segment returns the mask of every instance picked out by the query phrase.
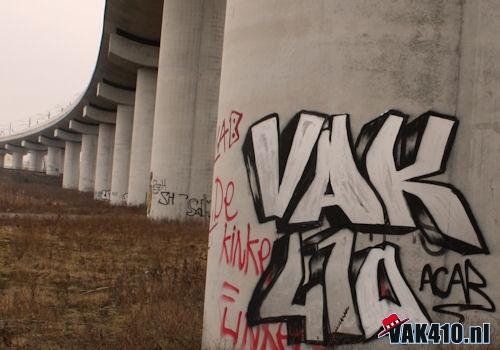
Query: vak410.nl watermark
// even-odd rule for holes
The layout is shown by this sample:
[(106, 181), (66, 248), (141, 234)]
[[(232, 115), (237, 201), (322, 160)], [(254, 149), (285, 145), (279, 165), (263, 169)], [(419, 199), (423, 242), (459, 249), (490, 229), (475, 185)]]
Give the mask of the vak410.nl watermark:
[(400, 319), (397, 314), (391, 314), (382, 320), (383, 329), (378, 335), (378, 339), (387, 336), (391, 344), (466, 344), (477, 345), (490, 344), (491, 330), (490, 323), (484, 323), (481, 325), (473, 325), (465, 327), (460, 323), (411, 323), (408, 318)]

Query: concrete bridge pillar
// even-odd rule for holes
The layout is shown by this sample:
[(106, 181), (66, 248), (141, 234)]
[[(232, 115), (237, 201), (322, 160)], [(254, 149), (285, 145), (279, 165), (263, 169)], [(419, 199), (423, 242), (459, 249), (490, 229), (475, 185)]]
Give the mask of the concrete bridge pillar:
[(39, 136), (38, 141), (41, 144), (47, 146), (46, 167), (45, 171), (47, 175), (57, 176), (62, 173), (62, 167), (61, 160), (65, 144), (64, 145), (64, 141), (59, 140), (50, 138), (43, 136)]
[(52, 146), (48, 146), (46, 162), (46, 173), (47, 175), (58, 176), (60, 173), (60, 165), (61, 155), (62, 149), (57, 147)]
[(47, 147), (39, 143), (33, 142), (26, 140), (21, 141), (21, 145), (28, 150), (28, 170), (40, 172), (43, 171), (43, 159), (45, 154), (47, 150)]
[(95, 175), (97, 151), (98, 137), (99, 128), (97, 125), (85, 124), (71, 119), (69, 127), (71, 131), (81, 133), (81, 149), (79, 173), (79, 181), (78, 190), (84, 192), (93, 192), (95, 183)]
[[(500, 142), (498, 135), (500, 68), (498, 39), (500, 4), (494, 1), (375, 1), (229, 0), (227, 5), (213, 180), (202, 349), (265, 347), (255, 334), (276, 334), (275, 347), (313, 349), (315, 344), (357, 343), (352, 349), (387, 349), (387, 339), (376, 339), (383, 321), (391, 312), (416, 322), (456, 322), (458, 317), (447, 314), (452, 308), (474, 324), (493, 322), (492, 330), (498, 328), (498, 313), (493, 301), (499, 299), (500, 284), (492, 267), (500, 262), (494, 204), (500, 200), (498, 169)], [(476, 267), (483, 283), (482, 306), (463, 305), (464, 291), (460, 285), (452, 286), (451, 271), (468, 269), (469, 263)], [(429, 271), (442, 272), (444, 267), (451, 273), (433, 282), (425, 281)], [(440, 184), (422, 183), (439, 172)], [(384, 288), (390, 283), (397, 301)], [(452, 288), (450, 296), (435, 292)], [(443, 304), (462, 306), (446, 308)]]
[(29, 150), (28, 153), (28, 170), (33, 171), (41, 172), (42, 170), (42, 160), (44, 155), (44, 151), (33, 150)]
[(213, 142), (215, 134), (225, 11), (225, 1), (213, 0), (165, 0), (164, 5), (159, 64), (159, 73), (156, 102), (151, 169), (151, 200), (148, 206), (148, 216), (157, 219), (174, 219), (178, 220), (199, 219), (208, 219), (213, 156)]
[(96, 167), (94, 194), (94, 198), (98, 200), (110, 200), (111, 184), (111, 179), (113, 163), (114, 138), (115, 136), (115, 126), (111, 124), (101, 123), (99, 125), (99, 130), (97, 150)]
[(12, 153), (12, 168), (15, 169), (22, 169), (23, 167), (23, 159), (24, 153), (22, 152), (16, 151)]
[(64, 166), (65, 152), (65, 148), (60, 148), (59, 157), (59, 173), (61, 176), (64, 172)]
[(70, 189), (78, 189), (79, 182), (80, 162), (81, 143), (69, 141), (65, 141), (64, 163), (63, 180), (63, 188)]
[(78, 189), (79, 181), (80, 162), (81, 142), (82, 138), (80, 134), (71, 133), (57, 128), (54, 132), (54, 136), (64, 142), (65, 146), (63, 154), (64, 155), (63, 166), (63, 178), (62, 187), (66, 189)]
[(148, 191), (149, 183), (151, 160), (151, 153), (154, 117), (156, 88), (157, 80), (157, 70), (150, 68), (139, 68), (137, 74), (137, 80), (135, 98), (133, 125), (130, 156), (130, 166), (127, 201), (127, 205), (137, 206), (145, 204)]
[(97, 135), (89, 134), (82, 134), (81, 153), (80, 162), (79, 181), (78, 190), (84, 192), (93, 192), (95, 183), (95, 173), (96, 165), (97, 147), (98, 139)]
[(113, 164), (111, 186), (111, 204), (118, 205), (126, 204), (128, 188), (130, 167), (130, 159), (132, 135), (133, 128), (134, 106), (118, 105), (116, 119), (115, 141), (114, 143)]
[(4, 168), (5, 154), (8, 153), (4, 150), (0, 150), (0, 168)]
[(23, 160), (24, 152), (20, 151), (13, 151), (12, 154), (12, 169), (22, 169), (23, 167)]

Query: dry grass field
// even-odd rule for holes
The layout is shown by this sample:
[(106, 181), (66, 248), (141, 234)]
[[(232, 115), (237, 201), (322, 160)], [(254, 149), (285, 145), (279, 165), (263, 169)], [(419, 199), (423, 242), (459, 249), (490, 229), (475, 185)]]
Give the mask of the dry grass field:
[[(174, 223), (154, 223), (146, 219), (143, 208), (118, 208), (92, 200), (91, 195), (61, 189), (60, 179), (24, 172), (1, 169), (0, 174), (0, 248), (0, 349), (200, 349), (206, 259), (207, 227)], [(23, 215), (17, 217), (11, 213), (49, 213), (53, 215)]]

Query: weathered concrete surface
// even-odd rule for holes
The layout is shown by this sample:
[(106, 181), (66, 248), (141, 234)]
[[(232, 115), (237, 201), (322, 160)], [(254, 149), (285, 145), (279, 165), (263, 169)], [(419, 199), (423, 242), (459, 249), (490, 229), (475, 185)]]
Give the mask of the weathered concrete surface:
[(11, 154), (11, 165), (12, 169), (22, 169), (23, 167), (23, 157), (25, 153), (25, 149), (11, 144), (7, 144), (4, 146), (7, 151), (7, 152)]
[(97, 96), (117, 104), (128, 105), (133, 105), (135, 100), (135, 91), (132, 89), (127, 89), (116, 87), (101, 81), (98, 84), (97, 89), (97, 93), (96, 91)]
[(82, 134), (81, 151), (80, 159), (79, 176), (79, 181), (78, 190), (84, 192), (94, 192), (96, 163), (97, 149), (98, 138), (97, 135), (91, 134)]
[(59, 173), (60, 175), (64, 173), (64, 164), (65, 154), (65, 150), (64, 148), (60, 148), (59, 155)]
[(151, 167), (152, 177), (152, 194), (148, 209), (148, 216), (157, 219), (165, 218), (178, 220), (197, 219), (208, 219), (209, 192), (212, 173), (213, 143), (216, 122), (225, 8), (225, 1), (219, 0), (208, 1), (190, 0), (166, 0), (164, 5), (155, 118)]
[(111, 124), (101, 123), (99, 126), (99, 130), (96, 161), (96, 170), (94, 192), (94, 199), (101, 200), (110, 200), (111, 185), (111, 181), (113, 162), (114, 138), (115, 136), (115, 126)]
[(131, 148), (130, 167), (127, 204), (136, 206), (145, 204), (149, 186), (151, 158), (151, 153), (154, 119), (155, 101), (157, 78), (157, 70), (146, 68), (139, 68), (137, 74), (137, 78), (132, 139)]
[(62, 187), (68, 189), (78, 189), (79, 185), (80, 163), (81, 142), (65, 141), (64, 163), (63, 180)]
[(60, 171), (61, 167), (61, 153), (64, 151), (61, 148), (52, 146), (48, 146), (46, 161), (46, 174), (49, 175), (53, 176), (57, 176), (63, 171)]
[(141, 66), (152, 68), (158, 68), (158, 62), (159, 50), (157, 46), (143, 44), (116, 34), (111, 34), (109, 41), (109, 58), (114, 61), (118, 61), (123, 60), (131, 62)]
[(116, 121), (116, 113), (115, 111), (105, 110), (88, 105), (83, 107), (83, 118), (86, 119), (90, 118), (97, 122), (101, 123), (105, 123), (114, 124)]
[(47, 175), (57, 176), (63, 173), (64, 153), (64, 149), (65, 145), (64, 141), (56, 139), (50, 138), (42, 135), (38, 137), (38, 142), (43, 145), (47, 146), (46, 167), (45, 171)]
[(42, 160), (44, 155), (44, 151), (33, 150), (29, 150), (28, 153), (28, 170), (41, 172), (42, 170)]
[(129, 179), (131, 145), (133, 125), (134, 106), (118, 105), (116, 120), (115, 138), (114, 143), (113, 163), (110, 202), (115, 205), (122, 205), (126, 204)]
[[(499, 243), (495, 236), (499, 213), (498, 206), (499, 169), (495, 158), (500, 148), (500, 138), (496, 137), (499, 117), (497, 105), (500, 68), (497, 62), (500, 46), (496, 38), (499, 28), (499, 5), (492, 1), (313, 1), (254, 1), (230, 0), (227, 5), (218, 119), (216, 158), (212, 198), (203, 340), (203, 349), (260, 348), (264, 326), (255, 326), (253, 331), (262, 334), (256, 345), (248, 336), (246, 314), (283, 320), (292, 315), (304, 316), (306, 327), (296, 330), (297, 336), (320, 342), (332, 335), (324, 334), (323, 295), (336, 297), (328, 303), (329, 330), (362, 336), (364, 331), (358, 320), (361, 310), (353, 307), (351, 290), (355, 285), (342, 279), (350, 268), (340, 261), (335, 272), (333, 290), (323, 291), (321, 286), (308, 289), (304, 305), (291, 303), (309, 263), (300, 264), (304, 250), (281, 251), (283, 257), (274, 256), (276, 263), (288, 257), (288, 264), (299, 261), (286, 282), (263, 280), (261, 287), (273, 289), (273, 303), (248, 304), (272, 255), (270, 245), (279, 238), (274, 220), (258, 220), (253, 200), (258, 201), (269, 192), (252, 197), (251, 184), (255, 191), (257, 178), (247, 176), (242, 148), (250, 127), (260, 119), (273, 113), (279, 114), (279, 128), (282, 132), (294, 115), (302, 110), (315, 111), (329, 115), (348, 113), (354, 141), (364, 125), (391, 108), (410, 115), (410, 120), (429, 110), (457, 117), (461, 122), (446, 172), (438, 180), (455, 185), (461, 192), (463, 203), (468, 203), (491, 253), (467, 256), (479, 272), (474, 277), (487, 297), (476, 293), (473, 302), (467, 301), (460, 286), (454, 285), (449, 295), (434, 295), (428, 282), (420, 289), (422, 272), (427, 263), (433, 271), (444, 266), (450, 273), (440, 275), (434, 286), (446, 290), (456, 262), (463, 272), (465, 256), (447, 249), (434, 256), (425, 251), (441, 251), (439, 246), (426, 242), (418, 229), (403, 235), (379, 234), (355, 233), (354, 251), (358, 251), (386, 241), (398, 246), (399, 270), (431, 319), (437, 321), (457, 321), (456, 317), (437, 312), (432, 308), (448, 303), (472, 306), (470, 311), (458, 311), (474, 323), (493, 322), (492, 330), (497, 335), (498, 313), (481, 311), (482, 307), (491, 310), (491, 301), (499, 300), (499, 288), (492, 266), (498, 265)], [(286, 334), (286, 326), (275, 323), (269, 326), (274, 340), (286, 348), (286, 341), (275, 334)], [(387, 348), (386, 339), (348, 347), (378, 349)], [(450, 203), (448, 224), (440, 228), (446, 230), (463, 217), (453, 212), (454, 208)], [(271, 152), (264, 140), (254, 140), (246, 145), (250, 149), (262, 147), (263, 155)], [(343, 233), (333, 237), (335, 245), (346, 244), (352, 235)], [(386, 314), (369, 315), (369, 310), (364, 316), (380, 323)], [(287, 147), (292, 139), (281, 139), (282, 146)], [(332, 253), (331, 259), (338, 263), (338, 253)], [(342, 187), (333, 189), (333, 194), (345, 191)], [(306, 231), (303, 236), (312, 237), (316, 232)], [(269, 174), (279, 165), (272, 163)], [(359, 161), (356, 166), (362, 169), (366, 166)], [(349, 150), (338, 161), (350, 156)], [(314, 348), (303, 343), (300, 348)], [(436, 195), (431, 189), (425, 195)], [(218, 132), (226, 127), (229, 133)], [(287, 158), (281, 158), (283, 168)], [(377, 300), (371, 308), (376, 311)]]
[(93, 135), (98, 135), (98, 131), (99, 131), (98, 125), (92, 124), (83, 123), (76, 120), (71, 120), (69, 123), (69, 129), (77, 133)]
[[(487, 0), (488, 1), (466, 1), (463, 7), (463, 16), (459, 85), (456, 106), (456, 114), (460, 121), (460, 125), (448, 168), (449, 180), (462, 191), (474, 213), (491, 253), (487, 256), (470, 257), (476, 267), (485, 276), (487, 285), (486, 293), (497, 305), (500, 300), (500, 281), (496, 276), (496, 267), (500, 265), (500, 241), (497, 234), (500, 216), (500, 165), (497, 159), (500, 152), (500, 111), (498, 102), (500, 98), (500, 63), (498, 59), (500, 52), (500, 45), (497, 34), (500, 29), (500, 2)], [(467, 319), (472, 323), (492, 322), (493, 344), (498, 344), (500, 314), (497, 310), (496, 313), (470, 312)], [(446, 255), (447, 263), (450, 269), (456, 262), (464, 261), (463, 257)], [(477, 301), (483, 305), (484, 300)]]
[(81, 134), (74, 133), (70, 132), (60, 129), (55, 129), (54, 132), (54, 137), (64, 141), (79, 142), (81, 142), (82, 139)]
[(11, 165), (13, 169), (22, 169), (23, 167), (23, 157), (24, 153), (19, 151), (13, 151), (12, 154), (12, 162), (11, 160), (12, 165)]

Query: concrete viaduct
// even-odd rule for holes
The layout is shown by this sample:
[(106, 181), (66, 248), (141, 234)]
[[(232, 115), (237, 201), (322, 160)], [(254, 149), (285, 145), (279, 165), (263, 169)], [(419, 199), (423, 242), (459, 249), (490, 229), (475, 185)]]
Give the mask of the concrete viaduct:
[(376, 340), (396, 319), (410, 319), (409, 323), (464, 322), (475, 325), (491, 322), (491, 339), (498, 338), (500, 283), (495, 267), (500, 263), (500, 241), (497, 236), (500, 213), (500, 103), (500, 2), (491, 0), (376, 1), (348, 0), (107, 0), (101, 49), (92, 81), (74, 109), (43, 127), (0, 139), (0, 146), (12, 155), (13, 167), (21, 167), (22, 155), (29, 152), (29, 169), (40, 170), (41, 156), (46, 152), (47, 175), (63, 174), (63, 187), (93, 192), (96, 199), (108, 200), (115, 205), (147, 205), (148, 216), (155, 219), (206, 220), (210, 223), (203, 339), (203, 349), (321, 349), (339, 344), (351, 344), (350, 348), (387, 349), (387, 337)]
[[(28, 154), (28, 170), (42, 171), (42, 158), (45, 154), (46, 170), (47, 175), (63, 175), (63, 188), (93, 193), (96, 200), (109, 200), (112, 205), (148, 205), (148, 215), (153, 218), (186, 219), (208, 219), (217, 112), (225, 10), (225, 1), (165, 1), (165, 7), (162, 0), (109, 0), (106, 4), (102, 38), (96, 66), (90, 83), (73, 108), (49, 123), (22, 133), (0, 138), (1, 158), (6, 153), (12, 154), (12, 168), (21, 168), (23, 155)], [(153, 182), (162, 185), (155, 187), (155, 202), (149, 194)], [(191, 209), (195, 215), (185, 215)]]

